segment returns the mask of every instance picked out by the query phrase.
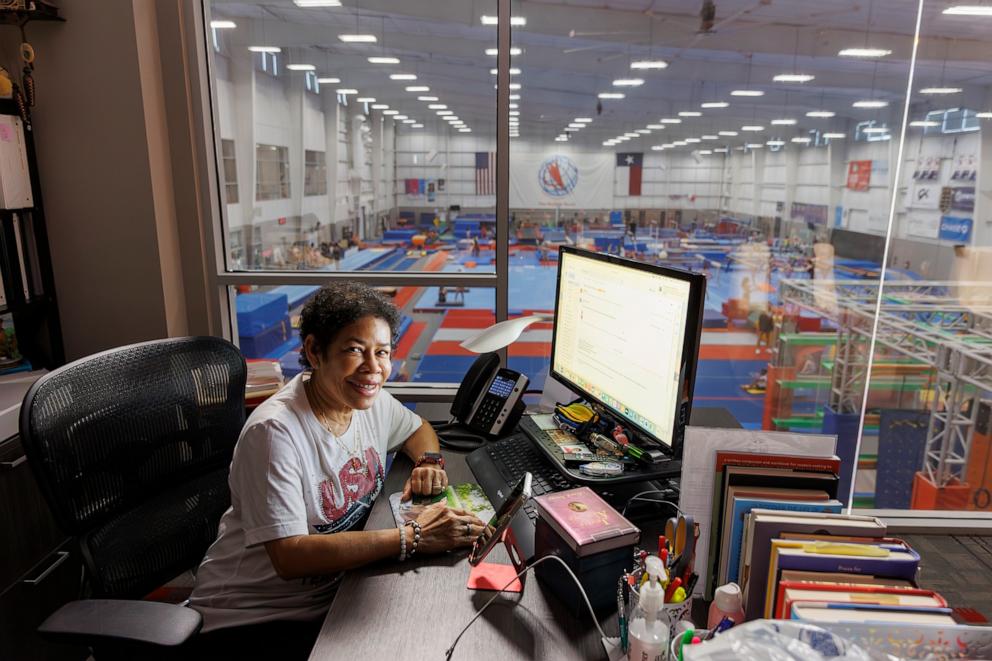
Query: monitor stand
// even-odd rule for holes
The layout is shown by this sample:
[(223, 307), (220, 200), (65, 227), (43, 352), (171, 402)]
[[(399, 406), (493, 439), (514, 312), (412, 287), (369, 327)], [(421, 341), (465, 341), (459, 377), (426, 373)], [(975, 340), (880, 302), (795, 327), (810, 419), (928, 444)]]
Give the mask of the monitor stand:
[(467, 584), (468, 589), (477, 590), (500, 591), (520, 593), (523, 589), (525, 574), (516, 579), (514, 577), (524, 571), (526, 567), (524, 556), (520, 551), (511, 528), (507, 527), (500, 540), (504, 546), (512, 564), (510, 565), (482, 562), (472, 567)]

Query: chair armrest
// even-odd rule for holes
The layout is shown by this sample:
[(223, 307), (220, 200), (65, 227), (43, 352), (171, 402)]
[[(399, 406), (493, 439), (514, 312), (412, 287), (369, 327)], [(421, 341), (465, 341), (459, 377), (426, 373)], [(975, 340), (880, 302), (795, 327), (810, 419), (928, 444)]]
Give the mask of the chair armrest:
[(202, 616), (194, 609), (172, 604), (133, 600), (90, 599), (69, 602), (46, 619), (38, 628), (38, 632), (47, 639), (74, 644), (97, 644), (100, 640), (143, 643), (167, 647), (174, 647), (182, 644), (199, 631), (202, 625)]

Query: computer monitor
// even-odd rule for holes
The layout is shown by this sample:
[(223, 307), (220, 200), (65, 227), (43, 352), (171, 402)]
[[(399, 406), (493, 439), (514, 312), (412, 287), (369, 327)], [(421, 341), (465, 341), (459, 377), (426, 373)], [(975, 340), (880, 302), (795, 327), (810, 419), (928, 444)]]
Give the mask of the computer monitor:
[(565, 246), (560, 247), (550, 375), (633, 430), (642, 444), (654, 444), (674, 458), (680, 458), (685, 424), (689, 418), (703, 314), (705, 279), (703, 275)]

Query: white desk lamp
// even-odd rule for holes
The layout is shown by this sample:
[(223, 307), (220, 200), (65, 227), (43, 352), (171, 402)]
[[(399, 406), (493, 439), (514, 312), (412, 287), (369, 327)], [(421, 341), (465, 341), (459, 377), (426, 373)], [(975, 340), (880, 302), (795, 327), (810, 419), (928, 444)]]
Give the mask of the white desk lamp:
[(550, 321), (554, 318), (553, 314), (535, 314), (529, 316), (516, 318), (497, 323), (483, 330), (462, 342), (460, 346), (469, 351), (476, 353), (484, 353), (496, 351), (509, 345), (516, 341), (527, 327), (538, 321)]

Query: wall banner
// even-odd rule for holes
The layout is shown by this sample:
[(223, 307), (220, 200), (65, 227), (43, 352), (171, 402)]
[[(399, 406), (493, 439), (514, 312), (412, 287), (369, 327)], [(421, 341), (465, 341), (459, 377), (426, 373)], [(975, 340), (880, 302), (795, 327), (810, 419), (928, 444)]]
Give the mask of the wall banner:
[(510, 160), (510, 207), (544, 207), (583, 208), (601, 209), (613, 207), (613, 178), (616, 156), (612, 153), (523, 152), (513, 151)]

